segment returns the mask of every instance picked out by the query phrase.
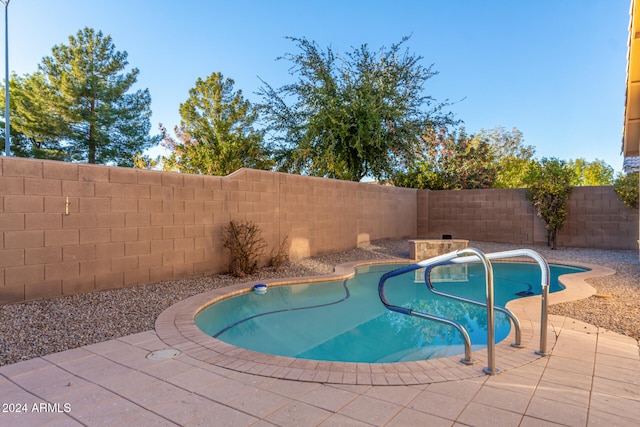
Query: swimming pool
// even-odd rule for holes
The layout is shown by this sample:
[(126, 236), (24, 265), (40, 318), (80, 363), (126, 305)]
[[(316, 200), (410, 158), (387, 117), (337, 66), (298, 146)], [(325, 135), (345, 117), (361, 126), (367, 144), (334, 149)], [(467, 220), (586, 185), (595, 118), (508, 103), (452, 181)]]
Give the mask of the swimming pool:
[[(459, 333), (448, 325), (408, 316), (387, 310), (380, 302), (377, 292), (378, 282), (382, 274), (400, 266), (399, 264), (360, 266), (352, 278), (341, 280), (271, 287), (266, 294), (246, 293), (222, 300), (200, 311), (195, 318), (195, 323), (203, 332), (235, 346), (263, 353), (306, 359), (351, 362), (381, 363), (431, 359), (464, 353), (463, 341)], [(433, 294), (427, 290), (421, 270), (389, 279), (386, 290), (387, 299), (395, 305), (408, 306), (460, 322), (469, 332), (474, 350), (486, 346), (486, 312), (484, 308)], [(540, 293), (540, 271), (538, 265), (526, 263), (494, 263), (495, 303), (502, 306), (512, 299)], [(483, 267), (478, 264), (437, 266), (431, 272), (431, 280), (439, 290), (479, 301), (484, 301), (485, 279)], [(581, 268), (551, 265), (551, 292), (563, 289), (557, 280), (560, 275), (586, 270)], [(509, 334), (510, 324), (505, 315), (495, 312), (495, 341), (499, 342)]]

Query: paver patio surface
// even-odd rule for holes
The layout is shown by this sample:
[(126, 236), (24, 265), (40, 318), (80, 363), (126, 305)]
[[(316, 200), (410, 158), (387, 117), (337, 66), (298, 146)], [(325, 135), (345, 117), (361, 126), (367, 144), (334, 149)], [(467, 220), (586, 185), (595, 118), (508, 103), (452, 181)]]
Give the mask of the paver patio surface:
[(0, 367), (0, 426), (158, 425), (219, 426), (413, 426), (418, 425), (441, 426), (554, 426), (637, 426), (640, 418), (640, 359), (637, 341), (566, 317), (550, 316), (551, 333), (556, 336), (550, 356), (537, 358), (520, 366), (507, 369), (495, 376), (482, 375), (465, 379), (439, 379), (433, 382), (415, 385), (372, 385), (356, 384), (337, 384), (281, 379), (239, 372), (202, 361), (184, 352), (170, 360), (153, 360), (146, 357), (150, 352), (168, 348), (154, 330)]

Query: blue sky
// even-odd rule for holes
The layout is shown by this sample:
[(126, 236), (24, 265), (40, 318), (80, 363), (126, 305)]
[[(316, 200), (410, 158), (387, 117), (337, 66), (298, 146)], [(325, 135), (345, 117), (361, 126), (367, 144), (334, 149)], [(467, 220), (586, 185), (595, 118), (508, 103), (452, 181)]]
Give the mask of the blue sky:
[[(149, 0), (11, 0), (9, 7), (10, 70), (20, 75), (34, 72), (44, 56), (49, 56), (54, 45), (67, 43), (68, 37), (86, 25), (111, 36), (117, 49), (128, 53), (129, 66), (140, 69), (137, 87), (150, 89), (152, 100), (152, 126), (155, 133), (159, 122), (171, 129), (179, 122), (178, 109), (198, 77), (204, 78), (216, 70), (235, 80), (235, 88), (255, 103), (261, 78), (275, 87), (294, 81), (288, 73), (289, 63), (275, 59), (296, 48), (285, 36), (304, 37), (339, 53), (367, 43), (372, 50), (398, 42), (404, 35), (412, 35), (407, 47), (440, 74), (427, 81), (426, 92), (440, 101), (453, 101), (452, 110), (470, 133), (499, 126), (522, 130), (526, 144), (535, 146), (537, 157), (603, 159), (619, 172), (623, 160), (620, 154), (623, 121), (629, 10), (630, 0), (484, 0), (405, 0), (387, 1), (324, 0), (320, 1), (258, 0), (185, 0), (181, 1)], [(4, 24), (0, 38), (4, 44)], [(4, 70), (4, 54), (0, 58)]]

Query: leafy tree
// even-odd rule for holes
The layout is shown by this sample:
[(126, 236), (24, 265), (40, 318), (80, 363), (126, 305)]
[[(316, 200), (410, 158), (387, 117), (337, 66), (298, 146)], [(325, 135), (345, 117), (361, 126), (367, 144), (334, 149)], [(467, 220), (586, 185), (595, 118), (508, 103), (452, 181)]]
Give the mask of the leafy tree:
[(493, 152), (488, 142), (484, 139), (469, 135), (462, 128), (457, 131), (449, 132), (445, 129), (429, 133), (423, 137), (423, 151), (418, 153), (417, 160), (411, 164), (407, 171), (397, 173), (394, 179), (394, 184), (401, 186), (415, 188), (426, 188), (434, 190), (469, 189), (489, 188), (495, 182), (497, 171)]
[(234, 81), (215, 71), (206, 80), (198, 79), (194, 88), (190, 89), (187, 101), (180, 105), (181, 125), (174, 128), (175, 138), (169, 136), (165, 128), (161, 126), (163, 145), (173, 152), (163, 159), (165, 168), (177, 170), (182, 172), (212, 175), (227, 175), (243, 167), (262, 169), (270, 169), (272, 165), (267, 151), (262, 145), (263, 134), (253, 128), (258, 116), (257, 110), (243, 96), (241, 91), (233, 92)]
[(23, 78), (15, 78), (11, 83), (13, 111), (12, 125), (39, 149), (62, 154), (64, 158), (76, 161), (127, 166), (133, 166), (133, 155), (157, 142), (157, 138), (149, 136), (150, 124), (150, 96), (148, 90), (129, 91), (135, 83), (139, 72), (137, 68), (125, 74), (124, 70), (127, 65), (127, 52), (116, 51), (111, 37), (86, 27), (73, 36), (69, 36), (69, 45), (57, 45), (53, 47), (51, 56), (45, 57), (39, 67), (39, 71)]
[(282, 58), (291, 62), (291, 75), (297, 76), (297, 82), (275, 89), (264, 82), (260, 90), (263, 100), (261, 106), (275, 150), (275, 157), (279, 170), (356, 181), (368, 176), (384, 182), (414, 158), (422, 132), (427, 128), (452, 123), (451, 115), (441, 113), (445, 105), (424, 94), (424, 85), (436, 72), (419, 64), (422, 58), (401, 49), (406, 37), (396, 44), (373, 53), (366, 44), (339, 57), (330, 47), (323, 51), (315, 42), (297, 38), (288, 38), (297, 45), (299, 52), (294, 54), (288, 53)]
[(614, 183), (614, 189), (619, 199), (627, 206), (631, 208), (638, 209), (639, 205), (639, 200), (640, 172), (637, 171), (618, 175)]
[[(60, 125), (56, 117), (48, 113), (47, 107), (44, 103), (44, 97), (39, 95), (47, 90), (44, 78), (41, 73), (36, 73), (22, 77), (13, 74), (9, 82), (11, 97), (11, 125), (12, 151), (15, 156), (60, 160), (68, 160), (60, 148), (60, 142), (56, 137), (56, 130)], [(4, 88), (0, 89), (2, 110), (4, 113)], [(4, 130), (4, 122), (1, 130)]]
[[(11, 152), (14, 157), (24, 157), (40, 159), (59, 160), (66, 160), (64, 154), (59, 150), (47, 148), (47, 145), (16, 131), (12, 125), (11, 130)], [(0, 150), (4, 152), (5, 150), (5, 125), (4, 121), (0, 120)]]
[(515, 127), (511, 131), (507, 131), (502, 127), (497, 127), (490, 130), (481, 130), (477, 138), (488, 141), (492, 149), (497, 168), (496, 177), (493, 186), (497, 188), (523, 188), (525, 185), (523, 180), (530, 162), (534, 161), (535, 147), (524, 144), (524, 140), (522, 132)]
[(160, 156), (154, 159), (149, 156), (139, 152), (133, 156), (133, 168), (150, 170), (155, 169), (160, 165)]
[(544, 221), (547, 232), (548, 242), (553, 249), (557, 249), (557, 231), (563, 227), (567, 217), (567, 202), (573, 188), (572, 183), (576, 180), (574, 171), (566, 162), (553, 158), (544, 158), (539, 162), (531, 162), (524, 180), (527, 186), (527, 196), (532, 203), (538, 214)]
[(573, 169), (576, 177), (573, 185), (580, 186), (605, 186), (612, 185), (614, 180), (614, 171), (612, 167), (607, 164), (604, 160), (597, 159), (591, 163), (582, 158), (569, 161), (569, 167)]

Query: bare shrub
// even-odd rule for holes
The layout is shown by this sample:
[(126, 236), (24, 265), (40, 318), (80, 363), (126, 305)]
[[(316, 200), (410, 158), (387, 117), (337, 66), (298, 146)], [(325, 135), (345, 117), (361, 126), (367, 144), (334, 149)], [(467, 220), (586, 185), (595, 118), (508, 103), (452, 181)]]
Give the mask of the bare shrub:
[(289, 261), (289, 255), (287, 245), (288, 236), (285, 237), (279, 246), (275, 254), (272, 249), (269, 264), (272, 267), (278, 272), (282, 266)]
[(261, 235), (261, 230), (259, 226), (250, 221), (240, 222), (230, 221), (229, 225), (224, 227), (223, 232), (223, 247), (229, 249), (231, 256), (229, 268), (230, 273), (237, 277), (243, 277), (255, 273), (258, 268), (258, 263), (260, 256), (262, 256), (267, 245)]

